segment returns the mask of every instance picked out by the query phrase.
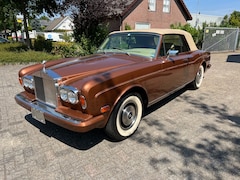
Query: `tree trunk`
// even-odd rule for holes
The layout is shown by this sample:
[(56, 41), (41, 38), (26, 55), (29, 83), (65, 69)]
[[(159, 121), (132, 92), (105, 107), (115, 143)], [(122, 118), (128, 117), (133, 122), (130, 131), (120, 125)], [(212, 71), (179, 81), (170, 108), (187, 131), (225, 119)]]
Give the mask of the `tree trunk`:
[(14, 28), (14, 32), (16, 36), (16, 42), (18, 42), (17, 28), (17, 24), (15, 23), (17, 23), (15, 14), (13, 12), (13, 20)]
[(27, 17), (28, 19), (27, 13), (25, 10), (23, 14), (24, 29), (26, 36), (26, 43), (28, 47), (28, 48), (32, 49), (32, 45), (29, 34), (27, 22)]
[(4, 38), (8, 39), (7, 38), (7, 34), (6, 23), (4, 23)]

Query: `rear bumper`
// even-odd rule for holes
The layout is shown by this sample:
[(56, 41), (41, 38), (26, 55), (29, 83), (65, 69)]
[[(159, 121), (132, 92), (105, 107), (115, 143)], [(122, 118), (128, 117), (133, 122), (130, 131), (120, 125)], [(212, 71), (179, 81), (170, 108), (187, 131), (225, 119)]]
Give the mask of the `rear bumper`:
[(27, 98), (22, 94), (20, 93), (15, 96), (15, 99), (18, 104), (26, 109), (30, 111), (33, 109), (41, 113), (47, 121), (49, 121), (62, 127), (76, 132), (86, 132), (96, 128), (100, 128), (104, 127), (104, 115), (101, 115), (93, 117), (89, 115), (90, 116), (87, 116), (83, 114), (76, 118), (72, 117), (68, 115), (57, 112), (54, 108), (38, 101), (32, 101)]

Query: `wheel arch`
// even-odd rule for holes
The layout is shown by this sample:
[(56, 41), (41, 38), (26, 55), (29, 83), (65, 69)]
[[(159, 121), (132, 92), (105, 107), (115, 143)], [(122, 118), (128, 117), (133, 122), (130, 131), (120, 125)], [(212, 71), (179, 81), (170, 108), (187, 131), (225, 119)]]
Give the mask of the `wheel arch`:
[(117, 104), (120, 100), (121, 99), (125, 96), (131, 93), (138, 93), (141, 97), (141, 98), (143, 105), (143, 111), (147, 108), (148, 102), (148, 97), (146, 92), (144, 88), (138, 85), (137, 86), (135, 85), (136, 86), (131, 86), (125, 89), (119, 96), (116, 100), (114, 104), (110, 114), (111, 114), (113, 110)]
[(148, 104), (148, 97), (146, 92), (142, 87), (136, 86), (134, 87), (133, 87), (127, 90), (123, 95), (123, 96), (130, 93), (138, 93), (141, 97), (141, 98), (143, 105), (144, 110), (147, 106)]
[(204, 61), (199, 65), (203, 65), (204, 69), (204, 73), (206, 71), (207, 65), (205, 61)]

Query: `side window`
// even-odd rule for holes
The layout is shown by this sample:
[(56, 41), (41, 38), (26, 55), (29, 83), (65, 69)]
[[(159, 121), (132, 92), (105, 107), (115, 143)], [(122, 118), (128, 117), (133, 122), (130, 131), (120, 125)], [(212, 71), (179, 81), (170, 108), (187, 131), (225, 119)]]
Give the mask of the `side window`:
[(181, 37), (182, 43), (181, 52), (186, 52), (190, 51), (190, 49), (187, 41), (185, 37), (185, 36), (182, 35)]
[(179, 52), (180, 53), (189, 51), (190, 49), (186, 40), (184, 36), (182, 35), (170, 34), (168, 35), (164, 35), (163, 38), (160, 51), (160, 56), (166, 56), (168, 51), (171, 49), (178, 50)]

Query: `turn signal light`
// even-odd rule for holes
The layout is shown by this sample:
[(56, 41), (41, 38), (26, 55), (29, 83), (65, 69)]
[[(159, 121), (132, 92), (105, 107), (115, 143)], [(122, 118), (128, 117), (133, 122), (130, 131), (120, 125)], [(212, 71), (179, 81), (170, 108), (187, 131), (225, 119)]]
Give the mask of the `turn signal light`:
[(101, 107), (100, 112), (103, 113), (110, 111), (110, 106), (108, 105)]
[(80, 99), (80, 102), (82, 109), (86, 109), (87, 108), (87, 104), (86, 99), (82, 94), (79, 99)]

